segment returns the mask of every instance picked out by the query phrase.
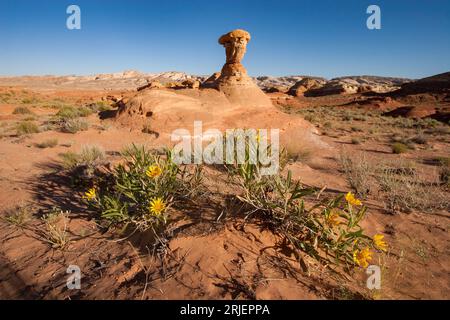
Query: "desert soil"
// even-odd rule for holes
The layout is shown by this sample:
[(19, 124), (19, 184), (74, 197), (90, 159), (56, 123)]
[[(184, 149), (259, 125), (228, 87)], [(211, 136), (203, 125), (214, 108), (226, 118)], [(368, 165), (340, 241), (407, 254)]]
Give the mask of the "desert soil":
[[(0, 86), (0, 202), (1, 206), (0, 233), (0, 298), (9, 299), (450, 299), (450, 266), (448, 189), (439, 187), (439, 194), (423, 193), (423, 208), (390, 208), (384, 192), (370, 193), (364, 201), (368, 208), (368, 215), (363, 224), (369, 234), (383, 233), (389, 245), (389, 254), (374, 257), (382, 269), (382, 289), (374, 292), (365, 287), (366, 273), (358, 268), (350, 274), (334, 274), (327, 267), (314, 264), (306, 273), (298, 264), (292, 252), (280, 246), (278, 236), (252, 220), (246, 220), (225, 206), (226, 195), (232, 192), (227, 185), (223, 172), (213, 167), (206, 167), (206, 179), (214, 201), (186, 212), (169, 243), (170, 251), (163, 257), (152, 256), (145, 246), (145, 235), (124, 239), (118, 230), (103, 230), (89, 214), (80, 199), (82, 191), (73, 189), (61, 163), (61, 154), (80, 151), (85, 145), (95, 145), (104, 149), (107, 160), (116, 161), (121, 150), (132, 143), (143, 144), (151, 148), (159, 148), (167, 144), (155, 135), (119, 126), (111, 119), (101, 119), (96, 112), (82, 118), (90, 128), (74, 133), (65, 133), (47, 123), (62, 105), (80, 106), (98, 102), (113, 105), (107, 96), (120, 97), (134, 95), (132, 90), (105, 90), (101, 88), (75, 88), (60, 90), (50, 87), (26, 87), (16, 84)], [(379, 102), (358, 94), (329, 96), (314, 98), (295, 98), (280, 94), (270, 94), (278, 108), (292, 117), (302, 117), (318, 127), (321, 140), (329, 144), (328, 152), (316, 154), (312, 146), (302, 146), (301, 135), (294, 137), (290, 149), (294, 156), (288, 167), (304, 185), (324, 188), (323, 195), (345, 193), (352, 189), (340, 161), (342, 153), (354, 157), (363, 155), (374, 165), (385, 162), (414, 164), (424, 181), (439, 181), (438, 159), (450, 158), (450, 133), (448, 124), (434, 124), (429, 128), (417, 128), (404, 122), (416, 120), (381, 117), (381, 112), (403, 105), (401, 101)], [(70, 241), (64, 249), (58, 249), (48, 242), (41, 217), (56, 207), (67, 212), (67, 230)], [(82, 290), (69, 290), (66, 285), (68, 265), (78, 265), (82, 273)], [(418, 135), (424, 138), (423, 143), (412, 143), (407, 152), (398, 154), (392, 152), (393, 139), (409, 139)], [(35, 133), (17, 133), (17, 125), (24, 122), (34, 122), (40, 129)], [(27, 212), (31, 215), (24, 224), (10, 219), (18, 212)], [(26, 107), (31, 113), (14, 112), (17, 107)], [(427, 204), (439, 201), (444, 204), (439, 209)]]

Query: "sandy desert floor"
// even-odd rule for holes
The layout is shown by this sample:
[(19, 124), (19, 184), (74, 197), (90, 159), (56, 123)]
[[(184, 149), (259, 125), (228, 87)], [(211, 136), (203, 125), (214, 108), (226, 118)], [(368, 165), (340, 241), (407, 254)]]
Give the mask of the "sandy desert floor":
[[(84, 146), (98, 146), (104, 153), (103, 163), (119, 161), (122, 148), (133, 143), (159, 149), (165, 145), (155, 134), (131, 130), (117, 125), (111, 118), (101, 119), (100, 114), (107, 114), (113, 103), (108, 97), (119, 97), (135, 94), (129, 90), (78, 89), (30, 88), (17, 84), (0, 86), (0, 298), (9, 299), (387, 299), (450, 299), (449, 186), (442, 182), (450, 164), (450, 126), (436, 120), (383, 116), (383, 112), (404, 105), (405, 101), (379, 100), (359, 94), (295, 98), (276, 93), (269, 95), (279, 109), (292, 117), (301, 117), (315, 125), (320, 133), (320, 138), (330, 146), (327, 152), (316, 152), (312, 147), (302, 145), (301, 137), (294, 137), (286, 148), (290, 156), (288, 167), (303, 184), (323, 189), (322, 197), (352, 190), (351, 181), (363, 190), (370, 190), (363, 200), (368, 207), (368, 215), (362, 224), (369, 234), (383, 233), (389, 245), (389, 253), (373, 258), (382, 268), (382, 286), (380, 290), (370, 291), (365, 286), (366, 273), (358, 267), (349, 274), (332, 272), (327, 266), (315, 264), (306, 272), (299, 266), (292, 252), (280, 246), (278, 235), (265, 228), (258, 221), (245, 218), (227, 204), (227, 197), (234, 192), (223, 171), (213, 166), (205, 166), (205, 200), (177, 214), (180, 218), (164, 256), (155, 256), (145, 249), (145, 234), (126, 238), (116, 229), (104, 230), (89, 213), (81, 199), (84, 190), (73, 187), (73, 177), (68, 175), (64, 160), (67, 154), (80, 153)], [(65, 244), (63, 250), (56, 245), (54, 236), (42, 216), (56, 210), (69, 212), (59, 218), (66, 227), (58, 236)], [(388, 165), (409, 174), (408, 182), (391, 185), (388, 193), (385, 188), (386, 177), (380, 177), (377, 168)], [(82, 290), (68, 290), (66, 285), (68, 265), (78, 265), (82, 272)], [(61, 128), (52, 120), (57, 113), (71, 107), (81, 111), (69, 127)], [(417, 99), (425, 108), (429, 101)]]

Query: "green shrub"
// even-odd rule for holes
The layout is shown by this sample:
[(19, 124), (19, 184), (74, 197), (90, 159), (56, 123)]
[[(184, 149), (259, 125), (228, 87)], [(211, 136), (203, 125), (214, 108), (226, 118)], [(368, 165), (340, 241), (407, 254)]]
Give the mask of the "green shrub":
[(408, 152), (408, 146), (402, 143), (398, 142), (397, 142), (393, 144), (392, 143), (391, 149), (392, 147), (392, 152), (396, 154), (400, 154)]
[(84, 107), (62, 106), (56, 114), (56, 116), (60, 119), (65, 120), (74, 119), (80, 117), (85, 117), (90, 115), (94, 112), (90, 109), (91, 108), (85, 107)]
[(16, 127), (16, 134), (18, 135), (31, 134), (40, 132), (38, 125), (36, 123), (28, 121), (23, 121), (19, 123), (18, 123)]
[(197, 194), (201, 180), (201, 167), (197, 167), (193, 172), (189, 172), (186, 166), (182, 168), (173, 162), (171, 154), (168, 150), (164, 158), (159, 155), (142, 147), (133, 145), (123, 151), (124, 162), (113, 168), (95, 182), (96, 186), (86, 191), (84, 197), (88, 204), (99, 214), (99, 218), (113, 225), (131, 225), (137, 230), (143, 231), (152, 230), (158, 237), (163, 235), (166, 227), (171, 221), (169, 211), (172, 206), (181, 206)]
[[(310, 188), (305, 188), (297, 181), (293, 181), (290, 170), (286, 177), (279, 174), (272, 176), (261, 176), (261, 165), (249, 163), (251, 148), (247, 145), (246, 152), (246, 161), (242, 164), (226, 165), (233, 181), (243, 191), (235, 197), (241, 205), (248, 217), (252, 215), (264, 220), (275, 232), (283, 237), (284, 243), (294, 249), (294, 253), (303, 269), (307, 271), (307, 265), (299, 251), (304, 252), (311, 257), (326, 264), (339, 264), (367, 266), (370, 259), (370, 248), (374, 246), (371, 238), (366, 235), (360, 225), (367, 208), (349, 192), (346, 197), (347, 202), (342, 201), (345, 196), (341, 195), (331, 200), (326, 200), (307, 209), (304, 199), (309, 195), (313, 195), (317, 191)], [(367, 256), (366, 260), (360, 256)]]

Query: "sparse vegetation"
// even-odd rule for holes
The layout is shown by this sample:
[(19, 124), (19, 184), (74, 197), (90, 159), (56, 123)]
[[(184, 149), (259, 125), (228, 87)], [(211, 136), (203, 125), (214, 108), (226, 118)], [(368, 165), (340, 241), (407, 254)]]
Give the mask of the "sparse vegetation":
[(396, 154), (400, 154), (408, 152), (409, 149), (407, 145), (399, 142), (396, 142), (392, 144), (391, 149), (392, 147), (392, 152)]
[(70, 133), (74, 134), (80, 131), (84, 131), (88, 130), (89, 126), (88, 122), (84, 120), (76, 118), (72, 119), (69, 119), (62, 122), (61, 127), (61, 131), (66, 133)]
[(22, 106), (18, 106), (20, 107), (16, 107), (13, 111), (13, 114), (18, 114), (22, 115), (27, 114), (32, 114), (32, 112), (28, 107)]
[(41, 148), (52, 148), (58, 145), (58, 139), (52, 138), (53, 139), (48, 139), (42, 142), (36, 144), (36, 147)]
[(67, 222), (70, 211), (64, 211), (54, 207), (53, 211), (47, 214), (43, 215), (41, 219), (44, 224), (43, 228), (40, 233), (44, 241), (50, 244), (52, 248), (61, 250), (65, 249), (71, 240), (68, 233), (67, 228)]
[(450, 157), (442, 157), (440, 158), (439, 159), (440, 166), (439, 169), (439, 177), (440, 181), (445, 187), (450, 188)]
[(57, 118), (63, 120), (70, 120), (81, 117), (86, 117), (92, 114), (93, 110), (87, 107), (62, 106), (64, 107), (60, 108), (56, 115)]
[(385, 164), (379, 165), (377, 176), (381, 191), (384, 195), (384, 202), (387, 210), (393, 213), (401, 211), (405, 212), (409, 212), (414, 209), (426, 211), (445, 209), (450, 209), (450, 204), (449, 199), (446, 193), (442, 191), (437, 183), (429, 182), (424, 180), (416, 169), (406, 166), (402, 166), (398, 164)]
[(340, 155), (340, 162), (346, 176), (347, 180), (352, 188), (356, 193), (356, 194), (362, 198), (366, 198), (369, 193), (373, 190), (373, 184), (371, 180), (371, 175), (374, 169), (373, 165), (368, 159), (365, 153), (349, 154), (348, 152), (342, 151)]
[(38, 126), (35, 122), (25, 121), (21, 121), (23, 122), (19, 122), (16, 126), (16, 134), (20, 136), (21, 135), (39, 133), (40, 131)]
[(96, 146), (84, 146), (80, 153), (75, 153), (70, 151), (65, 153), (59, 154), (62, 159), (63, 167), (67, 170), (73, 170), (78, 167), (83, 166), (93, 169), (100, 164), (101, 164), (105, 157), (105, 153), (100, 147)]
[(6, 214), (4, 220), (11, 224), (12, 224), (18, 227), (24, 227), (32, 218), (32, 214), (29, 206), (20, 206)]

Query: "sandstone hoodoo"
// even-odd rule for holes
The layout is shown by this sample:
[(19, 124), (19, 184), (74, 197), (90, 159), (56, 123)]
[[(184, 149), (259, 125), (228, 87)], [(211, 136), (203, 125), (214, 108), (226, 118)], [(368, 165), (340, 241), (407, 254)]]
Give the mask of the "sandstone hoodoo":
[(175, 87), (169, 87), (166, 82), (163, 86), (150, 84), (139, 91), (132, 97), (120, 105), (116, 119), (121, 124), (134, 129), (150, 128), (152, 132), (157, 132), (161, 143), (168, 139), (173, 131), (182, 128), (192, 129), (194, 121), (201, 121), (205, 130), (210, 128), (222, 130), (237, 128), (275, 128), (280, 129), (280, 142), (288, 138), (297, 137), (305, 144), (309, 144), (318, 147), (326, 147), (317, 134), (317, 129), (300, 117), (293, 117), (281, 111), (272, 104), (271, 100), (256, 84), (242, 64), (242, 60), (246, 52), (247, 45), (251, 38), (248, 32), (238, 29), (219, 37), (219, 44), (225, 46), (226, 60), (221, 72), (215, 73), (200, 85), (195, 79), (186, 80)]
[(219, 76), (215, 82), (214, 87), (225, 94), (230, 102), (248, 106), (250, 104), (257, 106), (266, 106), (271, 105), (271, 101), (257, 85), (250, 76), (248, 76), (247, 71), (241, 62), (247, 50), (247, 45), (251, 38), (250, 34), (246, 30), (237, 29), (221, 36), (217, 42), (225, 47), (226, 55), (226, 62), (223, 67)]

